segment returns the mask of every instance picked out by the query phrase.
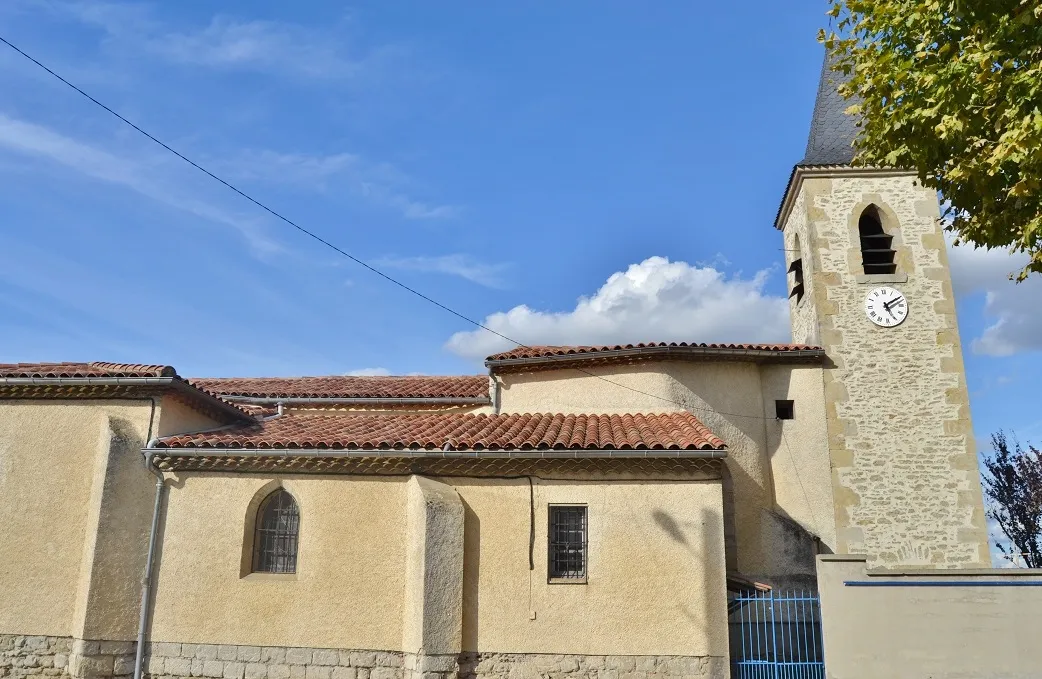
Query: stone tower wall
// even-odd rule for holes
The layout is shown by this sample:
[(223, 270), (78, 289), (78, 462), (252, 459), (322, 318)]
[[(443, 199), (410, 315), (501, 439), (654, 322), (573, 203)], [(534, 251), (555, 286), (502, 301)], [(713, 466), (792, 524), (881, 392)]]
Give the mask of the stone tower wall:
[[(979, 473), (971, 425), (967, 387), (947, 258), (935, 192), (917, 186), (913, 176), (858, 176), (856, 172), (840, 169), (828, 176), (808, 177), (792, 188), (799, 193), (785, 221), (786, 249), (799, 233), (804, 255), (807, 294), (801, 306), (792, 301), (794, 341), (810, 341), (817, 335), (831, 360), (824, 378), (839, 553), (866, 553), (873, 565), (926, 565), (950, 567), (988, 563), (988, 549)], [(869, 204), (875, 204), (883, 214), (884, 229), (893, 236), (898, 258), (896, 275), (863, 275), (857, 220)], [(864, 300), (868, 292), (879, 285), (890, 285), (905, 294), (910, 309), (906, 322), (894, 328), (878, 328), (865, 317)], [(787, 251), (787, 264), (797, 255)]]

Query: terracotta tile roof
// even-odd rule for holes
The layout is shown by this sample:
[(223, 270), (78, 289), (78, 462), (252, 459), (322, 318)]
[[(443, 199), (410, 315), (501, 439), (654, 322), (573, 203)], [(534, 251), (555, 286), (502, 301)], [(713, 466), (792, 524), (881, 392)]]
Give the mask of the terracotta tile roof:
[(486, 358), (486, 365), (495, 370), (515, 366), (522, 362), (554, 364), (595, 361), (600, 362), (628, 362), (636, 360), (660, 360), (665, 359), (688, 360), (728, 360), (814, 362), (821, 361), (826, 355), (821, 347), (793, 344), (740, 344), (718, 343), (673, 343), (660, 342), (617, 345), (540, 346), (526, 346), (495, 354)]
[(726, 445), (694, 416), (686, 412), (623, 415), (507, 414), (492, 415), (459, 413), (411, 415), (352, 414), (348, 415), (287, 415), (235, 428), (167, 437), (158, 442), (160, 448), (206, 448), (386, 450), (392, 449), (441, 450), (449, 443), (451, 450), (565, 450), (569, 449), (600, 450), (724, 450)]
[(489, 378), (485, 375), (470, 376), (352, 376), (231, 378), (192, 378), (190, 383), (207, 390), (227, 396), (243, 396), (263, 398), (411, 398), (489, 398)]
[[(82, 398), (123, 398), (143, 395), (142, 391), (154, 394), (172, 389), (181, 398), (210, 414), (241, 421), (251, 416), (247, 411), (205, 389), (190, 384), (178, 375), (172, 366), (162, 365), (97, 362), (56, 362), (52, 363), (26, 363), (0, 364), (0, 389), (12, 397), (45, 399), (71, 395)], [(91, 378), (136, 378), (123, 382), (105, 384)], [(19, 380), (33, 380), (32, 383), (11, 384)]]
[(214, 450), (201, 455), (173, 449), (155, 451), (152, 458), (156, 467), (163, 471), (232, 472), (263, 473), (269, 475), (310, 473), (317, 474), (454, 476), (458, 477), (493, 478), (533, 476), (547, 478), (568, 478), (585, 481), (597, 479), (609, 480), (643, 478), (649, 479), (674, 478), (697, 480), (722, 479), (723, 461), (717, 456), (704, 455), (595, 456), (475, 454), (452, 456), (404, 454), (391, 456), (385, 452), (365, 452), (344, 457), (333, 457), (303, 454), (291, 455), (279, 450), (258, 454), (232, 450)]
[(39, 377), (46, 378), (69, 377), (174, 377), (178, 375), (172, 366), (97, 362), (61, 362), (59, 363), (28, 363), (0, 364), (0, 377), (19, 377), (26, 378)]

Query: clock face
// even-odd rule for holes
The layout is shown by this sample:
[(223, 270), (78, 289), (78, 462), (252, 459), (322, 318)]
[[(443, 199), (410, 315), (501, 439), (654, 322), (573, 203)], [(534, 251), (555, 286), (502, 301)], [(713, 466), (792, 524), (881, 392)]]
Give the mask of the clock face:
[(908, 305), (904, 295), (899, 291), (890, 287), (879, 287), (869, 292), (865, 301), (865, 312), (869, 319), (878, 326), (885, 327), (895, 327), (904, 321), (908, 313)]

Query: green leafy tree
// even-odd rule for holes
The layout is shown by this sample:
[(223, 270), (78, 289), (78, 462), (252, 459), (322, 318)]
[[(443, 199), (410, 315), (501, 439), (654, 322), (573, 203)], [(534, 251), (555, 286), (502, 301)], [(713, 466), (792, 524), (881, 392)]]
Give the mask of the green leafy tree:
[(1032, 272), (1042, 272), (1042, 0), (830, 0), (831, 31), (822, 30), (818, 38), (837, 53), (836, 70), (852, 77), (839, 90), (853, 102), (848, 112), (862, 114), (855, 162), (861, 165), (904, 168), (916, 171), (923, 185), (938, 190), (947, 201), (945, 220), (958, 241), (986, 247), (1004, 247), (1029, 254), (1030, 262), (1017, 276), (1021, 281)]
[(983, 459), (987, 473), (983, 478), (984, 493), (988, 501), (987, 517), (995, 521), (1013, 546), (996, 542), (996, 546), (1006, 558), (1015, 563), (1022, 563), (1030, 568), (1042, 568), (1042, 479), (1042, 451), (1030, 445), (1025, 450), (1016, 439), (1011, 447), (1004, 433), (1000, 432), (992, 435), (993, 457)]

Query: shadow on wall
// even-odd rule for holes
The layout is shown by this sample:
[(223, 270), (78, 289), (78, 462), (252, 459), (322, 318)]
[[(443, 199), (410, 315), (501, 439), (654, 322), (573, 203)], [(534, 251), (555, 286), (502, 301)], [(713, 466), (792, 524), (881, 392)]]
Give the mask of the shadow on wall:
[[(691, 559), (697, 560), (704, 578), (701, 601), (701, 614), (686, 604), (679, 604), (678, 608), (685, 617), (698, 628), (696, 632), (712, 639), (714, 618), (725, 606), (726, 591), (723, 586), (725, 574), (717, 572), (723, 565), (723, 560), (714, 558), (723, 546), (719, 535), (716, 535), (718, 525), (722, 530), (722, 518), (710, 509), (702, 509), (702, 522), (690, 521), (679, 521), (671, 514), (658, 508), (650, 514), (654, 524), (671, 540), (684, 550)], [(720, 594), (720, 601), (714, 604), (713, 598), (716, 594)], [(685, 599), (682, 594), (677, 601)], [(718, 578), (714, 578), (714, 573), (718, 573)], [(696, 538), (700, 544), (696, 544)]]
[(479, 634), (479, 583), (481, 538), (479, 517), (461, 496), (461, 500), (464, 510), (463, 608), (462, 635), (462, 651), (477, 651)]

